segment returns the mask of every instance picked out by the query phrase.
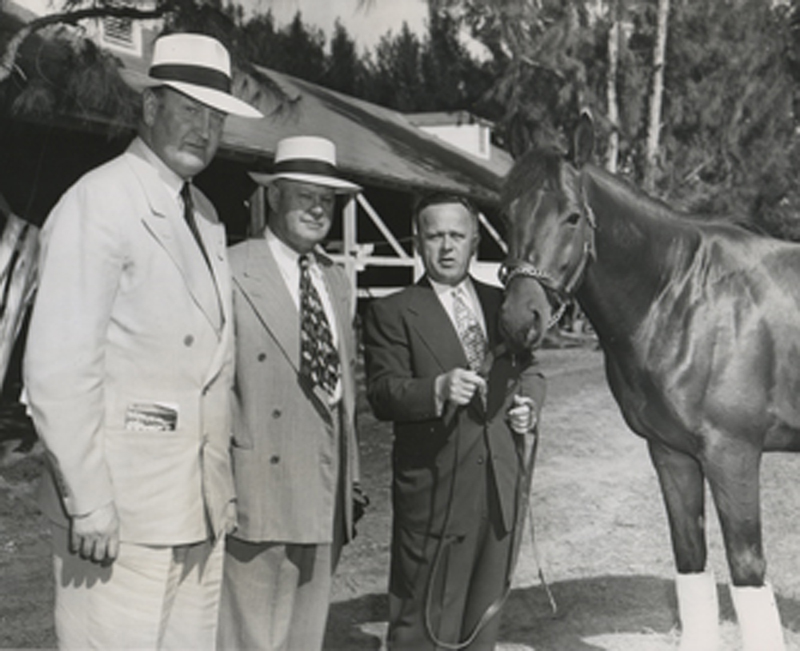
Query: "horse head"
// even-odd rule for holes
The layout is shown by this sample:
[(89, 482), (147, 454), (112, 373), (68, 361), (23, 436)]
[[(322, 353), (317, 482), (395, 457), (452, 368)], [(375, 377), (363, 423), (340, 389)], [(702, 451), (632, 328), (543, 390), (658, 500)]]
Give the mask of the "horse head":
[[(533, 149), (519, 160), (509, 174), (504, 185), (503, 202), (507, 223), (509, 251), (500, 273), (506, 292), (500, 318), (500, 326), (504, 337), (512, 349), (517, 350), (534, 347), (540, 344), (548, 328), (558, 321), (568, 301), (581, 283), (588, 264), (595, 256), (594, 241), (595, 219), (586, 202), (581, 182), (581, 168), (591, 157), (594, 141), (591, 119), (584, 113), (576, 132), (572, 161), (566, 160), (563, 152), (554, 147)], [(540, 295), (546, 296), (546, 309), (540, 306)]]

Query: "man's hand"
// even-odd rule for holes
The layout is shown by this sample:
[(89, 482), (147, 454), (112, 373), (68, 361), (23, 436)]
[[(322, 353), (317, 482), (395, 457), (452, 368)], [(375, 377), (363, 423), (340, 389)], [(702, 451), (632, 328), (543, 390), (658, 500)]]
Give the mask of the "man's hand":
[(74, 516), (72, 520), (70, 544), (70, 552), (79, 554), (82, 558), (106, 565), (111, 563), (117, 558), (119, 551), (119, 522), (116, 509), (113, 502), (85, 515)]
[(446, 373), (441, 375), (436, 378), (436, 386), (437, 396), (441, 399), (442, 403), (449, 401), (459, 406), (468, 405), (476, 391), (481, 390), (486, 391), (486, 380), (473, 371), (462, 368), (456, 368)]
[(222, 523), (222, 535), (232, 534), (237, 529), (238, 525), (236, 503), (232, 501), (227, 504), (226, 505)]
[(518, 395), (514, 395), (512, 404), (507, 413), (507, 421), (512, 431), (518, 434), (531, 434), (537, 423), (537, 418), (535, 406), (535, 402), (531, 398)]

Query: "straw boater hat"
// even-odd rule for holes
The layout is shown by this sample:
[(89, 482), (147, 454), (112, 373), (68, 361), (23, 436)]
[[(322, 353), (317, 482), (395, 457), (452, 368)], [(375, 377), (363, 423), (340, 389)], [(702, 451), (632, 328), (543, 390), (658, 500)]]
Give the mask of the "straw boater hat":
[(251, 178), (260, 184), (266, 185), (278, 179), (286, 179), (315, 184), (332, 188), (338, 193), (356, 192), (362, 190), (359, 186), (342, 178), (336, 166), (336, 148), (333, 142), (325, 138), (313, 136), (295, 136), (278, 141), (273, 174), (250, 173)]
[(259, 118), (264, 117), (259, 111), (231, 94), (232, 79), (229, 53), (221, 43), (213, 38), (205, 35), (180, 33), (163, 36), (155, 41), (152, 62), (146, 77), (128, 69), (121, 71), (123, 78), (137, 90), (148, 87), (168, 86), (198, 101), (222, 112), (248, 118)]

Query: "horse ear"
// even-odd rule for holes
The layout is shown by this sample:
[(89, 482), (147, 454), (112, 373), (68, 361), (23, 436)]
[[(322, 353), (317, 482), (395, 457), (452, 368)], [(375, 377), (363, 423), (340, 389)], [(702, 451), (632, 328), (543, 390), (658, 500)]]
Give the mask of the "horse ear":
[(579, 168), (592, 160), (595, 142), (594, 123), (589, 110), (582, 110), (574, 135), (573, 142), (573, 164)]
[(532, 142), (531, 129), (526, 120), (517, 113), (510, 120), (508, 128), (508, 141), (509, 151), (514, 159), (521, 158), (531, 147)]

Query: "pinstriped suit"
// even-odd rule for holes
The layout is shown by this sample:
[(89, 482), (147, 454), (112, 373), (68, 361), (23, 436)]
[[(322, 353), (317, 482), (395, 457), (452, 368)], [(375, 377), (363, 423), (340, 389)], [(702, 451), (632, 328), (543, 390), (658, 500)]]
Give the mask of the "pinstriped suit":
[[(319, 388), (311, 390), (298, 379), (300, 360), (300, 317), (266, 239), (257, 237), (230, 249), (234, 283), (237, 349), (235, 393), (233, 457), (239, 527), (229, 540), (221, 620), (221, 648), (309, 648), (312, 643), (292, 636), (308, 634), (307, 640), (321, 637), (327, 614), (329, 583), (323, 581), (307, 612), (292, 613), (291, 601), (297, 596), (283, 594), (275, 584), (276, 564), (286, 562), (302, 546), (316, 546), (320, 554), (329, 552), (333, 572), (340, 549), (352, 531), (352, 484), (358, 477), (358, 456), (355, 427), (355, 342), (352, 326), (353, 298), (344, 272), (323, 255), (316, 255), (334, 312), (341, 366), (342, 398), (333, 408)], [(285, 620), (300, 616), (304, 620), (299, 624)]]

